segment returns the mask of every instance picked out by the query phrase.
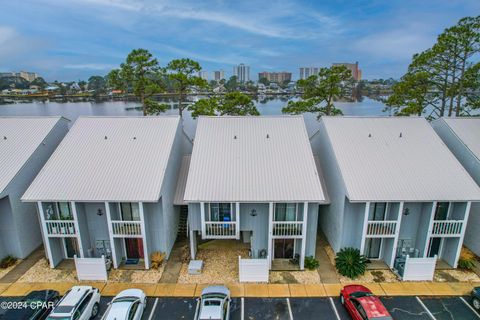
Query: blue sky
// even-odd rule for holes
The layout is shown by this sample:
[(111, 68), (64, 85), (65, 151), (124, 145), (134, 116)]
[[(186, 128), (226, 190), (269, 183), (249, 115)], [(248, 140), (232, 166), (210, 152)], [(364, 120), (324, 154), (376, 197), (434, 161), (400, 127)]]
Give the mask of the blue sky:
[(243, 1), (81, 0), (6, 0), (0, 2), (0, 71), (28, 70), (37, 72), (49, 80), (65, 81), (83, 79), (96, 74), (103, 75), (120, 64), (133, 48), (145, 48), (151, 51), (163, 65), (174, 58), (189, 57), (200, 62), (205, 71), (223, 69), (230, 77), (233, 65), (243, 62), (251, 66), (251, 78), (257, 80), (257, 71), (291, 71), (297, 79), (299, 66), (330, 66), (332, 62), (359, 61), (365, 79), (399, 77), (403, 74), (413, 54), (430, 47), (443, 29), (454, 24), (463, 16), (480, 14), (480, 1), (429, 0), (379, 1), (292, 1)]

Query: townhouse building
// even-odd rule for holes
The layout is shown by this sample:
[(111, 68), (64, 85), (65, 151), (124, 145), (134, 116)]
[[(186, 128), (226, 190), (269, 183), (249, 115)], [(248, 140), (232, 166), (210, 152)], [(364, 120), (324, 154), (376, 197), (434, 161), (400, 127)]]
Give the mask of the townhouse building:
[[(476, 182), (480, 186), (480, 118), (442, 118), (432, 122), (433, 128), (448, 147)], [(480, 256), (480, 202), (474, 202), (471, 207), (471, 211), (465, 236), (464, 243), (466, 246)]]
[(268, 258), (271, 270), (285, 261), (297, 257), (299, 262), (298, 269), (304, 269), (304, 257), (315, 256), (315, 251), (319, 205), (328, 203), (328, 199), (311, 148), (304, 121), (302, 116), (261, 116), (257, 117), (199, 117), (191, 157), (185, 157), (184, 162), (189, 168), (184, 182), (183, 199), (188, 205), (188, 215), (191, 258), (195, 259), (198, 241), (209, 239), (229, 239), (250, 244), (250, 254), (252, 258)]
[(54, 269), (63, 259), (106, 256), (112, 259), (114, 269), (126, 264), (149, 269), (151, 253), (158, 251), (169, 254), (176, 238), (179, 216), (177, 207), (173, 205), (174, 193), (182, 156), (182, 135), (179, 116), (158, 117), (79, 117), (65, 138), (60, 144), (23, 196), (22, 200), (37, 205), (47, 254), (50, 265)]
[(436, 257), (443, 263), (455, 269), (458, 261), (473, 201), (480, 201), (480, 189), (424, 118), (350, 117), (322, 117), (319, 132), (313, 137), (312, 142), (318, 152), (330, 198), (330, 205), (321, 207), (319, 217), (320, 225), (336, 253), (343, 247), (356, 247), (371, 260), (381, 262), (401, 273), (406, 257)]
[(68, 120), (61, 117), (0, 117), (0, 162), (1, 166), (0, 177), (0, 259), (7, 255), (12, 255), (22, 259), (28, 256), (31, 252), (42, 244), (42, 240), (39, 223), (35, 213), (37, 208), (31, 203), (24, 203), (20, 199), (27, 188), (68, 131)]

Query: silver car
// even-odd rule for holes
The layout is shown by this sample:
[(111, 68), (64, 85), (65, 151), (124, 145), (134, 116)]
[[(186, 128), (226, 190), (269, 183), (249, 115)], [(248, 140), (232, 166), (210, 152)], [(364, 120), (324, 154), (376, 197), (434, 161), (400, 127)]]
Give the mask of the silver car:
[(196, 314), (196, 320), (228, 320), (230, 312), (230, 301), (231, 303), (230, 293), (229, 289), (224, 286), (210, 286), (202, 290), (202, 292), (199, 303), (199, 308)]
[(142, 290), (138, 289), (128, 289), (121, 292), (113, 299), (108, 308), (106, 312), (102, 318), (102, 320), (140, 320), (142, 316), (145, 309), (146, 303), (146, 295)]

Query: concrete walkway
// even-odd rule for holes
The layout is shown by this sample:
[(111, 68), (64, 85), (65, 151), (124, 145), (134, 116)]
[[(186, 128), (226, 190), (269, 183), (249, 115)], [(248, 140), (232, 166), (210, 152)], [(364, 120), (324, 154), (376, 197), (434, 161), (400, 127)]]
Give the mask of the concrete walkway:
[(30, 254), (28, 257), (23, 260), (11, 270), (4, 276), (0, 279), (0, 283), (11, 283), (15, 282), (22, 276), (34, 265), (42, 258), (45, 256), (43, 245)]
[(180, 272), (182, 265), (182, 254), (183, 248), (187, 243), (187, 239), (178, 239), (175, 243), (170, 254), (169, 258), (166, 263), (164, 270), (159, 283), (166, 283), (173, 284), (177, 282)]
[(339, 279), (336, 272), (335, 267), (331, 262), (324, 247), (328, 245), (328, 243), (324, 234), (319, 229), (317, 234), (316, 253), (316, 258), (319, 262), (319, 266), (318, 271), (320, 278), (321, 282), (327, 284), (331, 284), (340, 283)]
[[(154, 297), (198, 297), (206, 284), (177, 284), (169, 283), (149, 284), (127, 283), (83, 282), (17, 283), (11, 284), (0, 284), (0, 296), (6, 297), (19, 296), (24, 296), (33, 290), (53, 289), (59, 291), (62, 295), (74, 285), (90, 285), (99, 289), (104, 296), (114, 296), (127, 288), (140, 288), (149, 296)], [(249, 284), (233, 283), (225, 285), (230, 289), (232, 297), (264, 297), (268, 298), (287, 297), (337, 297), (344, 284)], [(381, 296), (464, 296), (469, 295), (473, 287), (480, 285), (480, 283), (462, 282), (414, 282), (404, 283), (398, 282), (396, 283), (360, 283), (370, 289), (375, 294)]]

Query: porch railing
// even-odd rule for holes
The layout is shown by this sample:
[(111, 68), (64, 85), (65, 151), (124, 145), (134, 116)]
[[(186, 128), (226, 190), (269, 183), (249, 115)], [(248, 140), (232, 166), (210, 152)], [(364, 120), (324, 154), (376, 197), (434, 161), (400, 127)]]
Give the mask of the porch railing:
[(141, 221), (112, 221), (112, 227), (113, 235), (116, 236), (120, 237), (137, 236), (141, 236)]
[(46, 225), (47, 233), (50, 236), (75, 236), (76, 234), (75, 224), (74, 221), (62, 220), (49, 220), (45, 221)]
[(382, 237), (395, 236), (396, 227), (397, 221), (388, 220), (386, 221), (368, 221), (367, 230), (367, 236), (377, 236)]
[(303, 222), (301, 221), (273, 221), (273, 236), (282, 237), (287, 237), (302, 236)]
[(212, 221), (205, 221), (205, 238), (236, 238), (236, 231), (237, 226), (235, 221), (226, 221), (222, 222)]
[(460, 236), (462, 231), (463, 224), (463, 220), (436, 220), (433, 222), (432, 231), (432, 235), (449, 236)]

